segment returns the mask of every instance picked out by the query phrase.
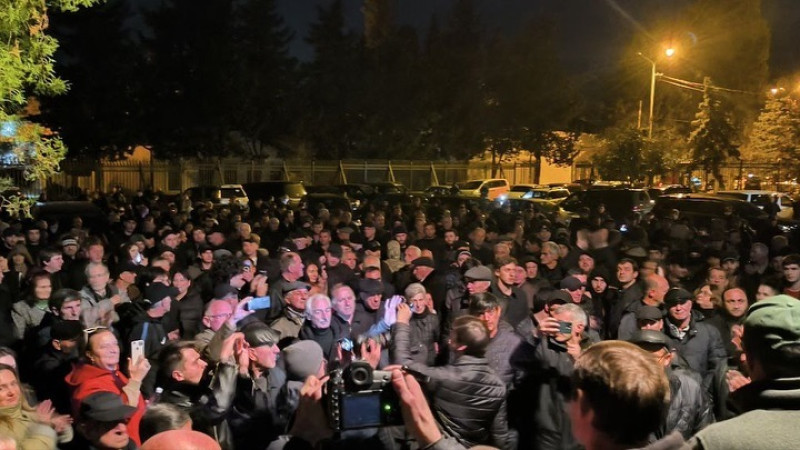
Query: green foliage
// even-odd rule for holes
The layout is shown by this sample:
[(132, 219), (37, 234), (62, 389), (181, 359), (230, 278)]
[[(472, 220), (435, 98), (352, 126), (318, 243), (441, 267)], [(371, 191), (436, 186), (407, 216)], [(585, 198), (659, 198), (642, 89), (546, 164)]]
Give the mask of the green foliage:
[(103, 158), (118, 159), (130, 153), (136, 145), (146, 143), (141, 124), (148, 119), (142, 108), (142, 76), (145, 56), (138, 47), (131, 34), (125, 30), (125, 21), (130, 12), (125, 0), (108, 0), (105, 4), (74, 13), (51, 14), (52, 35), (62, 42), (56, 68), (58, 72), (71, 81), (71, 89), (64, 95), (42, 100), (43, 120), (54, 125), (70, 151), (71, 158)]
[(691, 151), (692, 161), (696, 166), (713, 173), (720, 187), (724, 187), (724, 181), (720, 169), (723, 162), (730, 158), (739, 156), (738, 146), (734, 142), (736, 131), (727, 112), (723, 109), (721, 101), (716, 98), (716, 94), (711, 91), (711, 79), (707, 77), (704, 80), (704, 90), (703, 101), (699, 104), (698, 111), (692, 124), (693, 129), (688, 140)]
[(765, 105), (751, 130), (749, 137), (750, 142), (748, 148), (747, 157), (760, 160), (773, 161), (781, 158), (787, 161), (796, 161), (800, 155), (800, 113), (797, 107), (796, 101), (785, 95), (773, 95), (766, 100)]
[(604, 149), (593, 157), (592, 162), (602, 179), (620, 181), (638, 181), (643, 179), (648, 168), (645, 155), (646, 139), (640, 130), (630, 127), (622, 129), (615, 129), (606, 135)]
[[(24, 171), (26, 180), (43, 180), (57, 171), (66, 151), (62, 141), (46, 128), (26, 118), (24, 109), (33, 95), (58, 95), (67, 91), (67, 83), (56, 75), (54, 67), (54, 57), (59, 41), (46, 33), (49, 23), (49, 9), (72, 11), (95, 4), (98, 0), (23, 1), (15, 0), (0, 0), (0, 89), (0, 122), (17, 123), (15, 136), (4, 137), (0, 143), (11, 149)], [(25, 206), (18, 197), (2, 199), (3, 207), (13, 212), (25, 210)], [(12, 183), (4, 175), (0, 185), (8, 187)]]

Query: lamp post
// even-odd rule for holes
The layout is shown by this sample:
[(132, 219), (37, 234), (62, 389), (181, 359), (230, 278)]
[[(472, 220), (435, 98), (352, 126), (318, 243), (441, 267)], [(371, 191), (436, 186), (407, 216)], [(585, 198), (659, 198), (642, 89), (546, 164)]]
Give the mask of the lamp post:
[[(648, 127), (648, 139), (652, 139), (653, 123), (654, 102), (655, 92), (655, 87), (657, 74), (656, 69), (656, 61), (646, 56), (641, 52), (636, 53), (651, 64), (651, 75), (650, 98), (649, 108)], [(668, 48), (665, 50), (665, 54), (668, 58), (675, 54), (675, 48)]]

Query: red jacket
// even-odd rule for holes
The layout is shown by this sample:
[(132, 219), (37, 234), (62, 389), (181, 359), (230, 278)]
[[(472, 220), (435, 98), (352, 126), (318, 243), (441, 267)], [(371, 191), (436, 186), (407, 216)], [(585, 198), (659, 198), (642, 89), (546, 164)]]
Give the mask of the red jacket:
[[(79, 418), (80, 405), (83, 399), (96, 392), (111, 392), (120, 395), (124, 404), (129, 404), (127, 395), (121, 389), (130, 381), (119, 369), (114, 372), (88, 364), (78, 364), (73, 369), (70, 374), (66, 376), (65, 380), (72, 390), (72, 401), (73, 417)], [(139, 431), (139, 424), (146, 408), (145, 400), (140, 392), (137, 408), (127, 424), (128, 433), (137, 446), (141, 446)]]

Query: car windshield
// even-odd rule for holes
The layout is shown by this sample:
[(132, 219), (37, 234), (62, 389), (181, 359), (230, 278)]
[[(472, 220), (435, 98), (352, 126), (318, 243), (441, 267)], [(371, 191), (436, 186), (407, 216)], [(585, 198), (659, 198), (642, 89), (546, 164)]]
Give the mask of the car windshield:
[(228, 199), (246, 196), (241, 188), (220, 188), (220, 198), (226, 198)]
[(461, 183), (458, 183), (457, 186), (461, 189), (467, 190), (471, 190), (478, 189), (481, 185), (483, 182), (480, 180), (476, 180), (472, 181), (469, 181)]
[(533, 190), (532, 192), (531, 190), (531, 194), (530, 198), (546, 198), (549, 191), (545, 190)]
[(514, 186), (509, 190), (512, 192), (527, 192), (532, 189), (531, 187), (527, 186)]

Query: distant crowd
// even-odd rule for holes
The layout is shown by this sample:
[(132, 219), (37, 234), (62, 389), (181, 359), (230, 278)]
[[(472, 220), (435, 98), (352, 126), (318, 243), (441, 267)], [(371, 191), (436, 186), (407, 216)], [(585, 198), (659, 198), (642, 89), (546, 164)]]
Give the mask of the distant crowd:
[[(745, 448), (796, 448), (800, 432), (791, 419), (800, 417), (800, 259), (796, 238), (774, 225), (755, 230), (729, 208), (723, 218), (698, 227), (675, 209), (660, 218), (647, 213), (612, 218), (602, 204), (592, 205), (567, 224), (531, 205), (517, 212), (500, 203), (464, 203), (449, 211), (435, 198), (398, 204), (372, 201), (355, 213), (312, 204), (314, 212), (290, 209), (281, 199), (252, 200), (247, 209), (178, 197), (174, 202), (142, 190), (128, 197), (118, 189), (88, 196), (106, 215), (105, 220), (74, 216), (58, 222), (2, 216), (0, 232), (0, 449), (285, 449), (303, 448), (458, 449), (484, 445), (502, 449)], [(365, 401), (335, 413), (329, 401), (331, 374), (356, 362), (389, 374), (385, 388), (397, 394), (404, 425), (333, 428), (342, 415), (361, 420), (376, 414)]]

